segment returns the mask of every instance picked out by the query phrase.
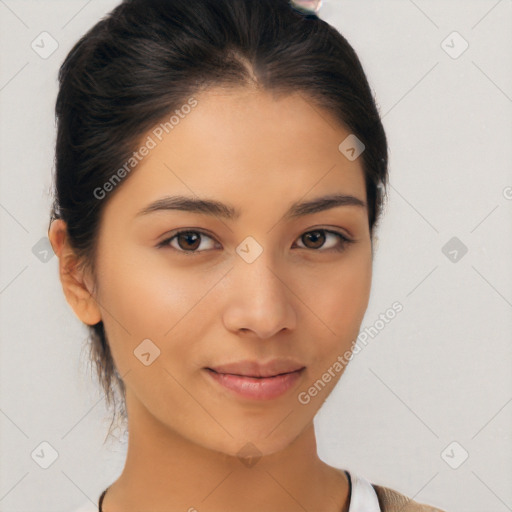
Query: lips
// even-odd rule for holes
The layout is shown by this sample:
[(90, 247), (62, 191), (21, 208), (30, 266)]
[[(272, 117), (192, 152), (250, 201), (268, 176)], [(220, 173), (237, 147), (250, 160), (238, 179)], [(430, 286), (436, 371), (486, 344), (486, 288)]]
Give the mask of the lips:
[(274, 359), (264, 363), (260, 363), (256, 361), (245, 360), (216, 366), (211, 366), (206, 368), (220, 374), (225, 374), (256, 378), (266, 378), (295, 372), (304, 368), (304, 366), (290, 359)]
[[(271, 400), (279, 398), (289, 392), (298, 385), (305, 371), (305, 367), (291, 372), (274, 374), (276, 370), (271, 371), (269, 367), (263, 369), (260, 364), (259, 369), (273, 374), (273, 376), (252, 376), (227, 373), (218, 373), (214, 370), (209, 368), (205, 368), (206, 373), (210, 379), (239, 398), (252, 401)], [(248, 373), (255, 373), (251, 369)]]

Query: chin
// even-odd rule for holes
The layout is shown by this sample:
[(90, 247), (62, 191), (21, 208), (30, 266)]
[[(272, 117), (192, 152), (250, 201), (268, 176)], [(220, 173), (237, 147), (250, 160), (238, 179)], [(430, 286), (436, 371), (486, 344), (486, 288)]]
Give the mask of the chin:
[(240, 462), (249, 466), (253, 463), (253, 459), (257, 459), (266, 456), (270, 456), (286, 449), (298, 438), (302, 431), (297, 431), (295, 425), (293, 431), (282, 429), (276, 429), (270, 436), (268, 429), (259, 435), (252, 435), (245, 431), (243, 435), (230, 437), (228, 434), (221, 439), (217, 440), (212, 439), (205, 443), (197, 443), (203, 445), (207, 449), (221, 453), (227, 456), (234, 457), (240, 460)]

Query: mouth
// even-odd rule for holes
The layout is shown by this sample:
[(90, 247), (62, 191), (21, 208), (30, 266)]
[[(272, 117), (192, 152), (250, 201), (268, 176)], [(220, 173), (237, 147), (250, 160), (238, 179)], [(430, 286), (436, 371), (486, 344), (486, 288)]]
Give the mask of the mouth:
[(220, 372), (212, 368), (205, 368), (206, 371), (215, 382), (236, 395), (245, 399), (260, 400), (269, 400), (277, 398), (283, 395), (294, 387), (295, 387), (305, 371), (305, 366), (295, 370), (272, 374), (263, 376), (256, 374), (260, 372), (252, 372), (252, 374), (232, 373)]
[(262, 378), (267, 378), (295, 372), (306, 367), (295, 360), (288, 358), (276, 358), (263, 363), (256, 360), (242, 360), (221, 365), (209, 366), (208, 369), (219, 374), (223, 374), (236, 375), (241, 377)]

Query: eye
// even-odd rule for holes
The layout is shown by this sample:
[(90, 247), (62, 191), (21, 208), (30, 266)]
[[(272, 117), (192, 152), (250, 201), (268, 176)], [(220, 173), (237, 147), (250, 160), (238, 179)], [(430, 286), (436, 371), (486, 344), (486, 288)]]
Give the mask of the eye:
[[(321, 252), (331, 251), (331, 250), (340, 252), (346, 249), (347, 245), (355, 242), (338, 232), (324, 229), (316, 229), (304, 233), (298, 240), (307, 245), (298, 248), (302, 248), (309, 249)], [(184, 254), (191, 255), (215, 248), (214, 244), (198, 250), (204, 237), (212, 242), (216, 242), (212, 237), (201, 231), (188, 229), (175, 232), (172, 236), (164, 240), (157, 245), (158, 248), (169, 247)], [(326, 244), (326, 240), (329, 240), (329, 235), (331, 238), (331, 243)]]
[[(309, 231), (303, 234), (298, 240), (304, 243), (313, 245), (312, 246), (298, 247), (303, 248), (317, 250), (321, 247), (323, 248), (320, 252), (332, 251), (331, 250), (342, 252), (349, 244), (354, 243), (354, 240), (348, 238), (339, 232), (323, 229), (314, 229), (316, 230)], [(324, 244), (330, 234), (333, 239), (326, 249)]]
[[(209, 249), (208, 247), (201, 250), (196, 250), (201, 244), (202, 238), (204, 237), (213, 241), (213, 238), (201, 231), (193, 230), (183, 230), (177, 232), (171, 237), (159, 243), (157, 247), (170, 247), (173, 249), (186, 254), (192, 254), (205, 251)], [(172, 244), (175, 239), (178, 246)]]

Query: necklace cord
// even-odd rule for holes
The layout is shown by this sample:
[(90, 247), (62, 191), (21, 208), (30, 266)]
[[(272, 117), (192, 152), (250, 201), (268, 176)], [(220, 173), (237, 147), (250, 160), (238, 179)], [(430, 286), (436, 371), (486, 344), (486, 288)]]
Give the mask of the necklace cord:
[(98, 505), (99, 512), (102, 512), (102, 504), (105, 496), (108, 489), (108, 488), (104, 490), (100, 496), (99, 500)]

